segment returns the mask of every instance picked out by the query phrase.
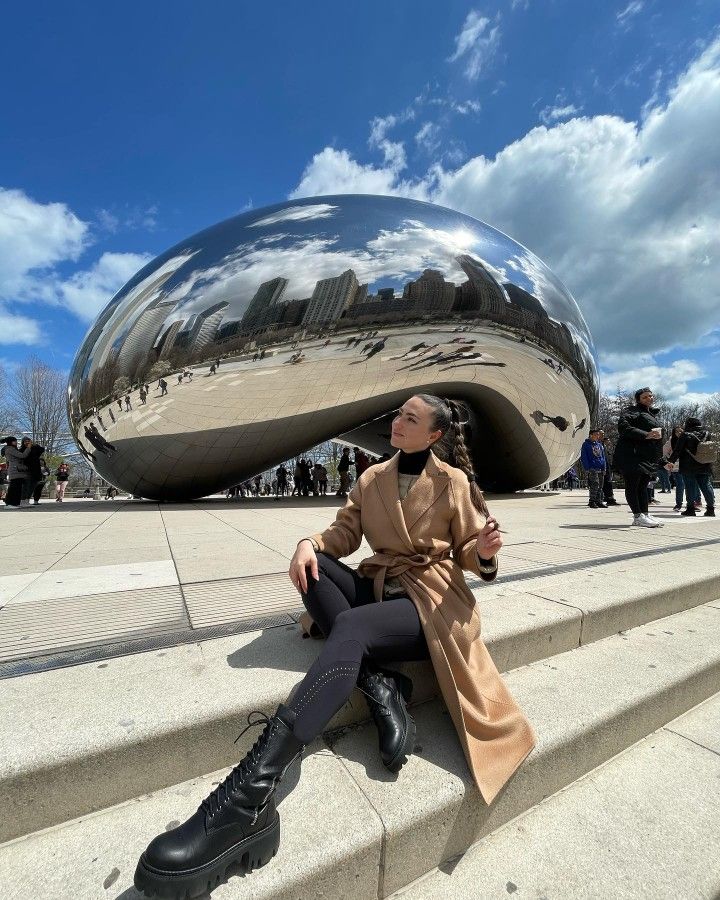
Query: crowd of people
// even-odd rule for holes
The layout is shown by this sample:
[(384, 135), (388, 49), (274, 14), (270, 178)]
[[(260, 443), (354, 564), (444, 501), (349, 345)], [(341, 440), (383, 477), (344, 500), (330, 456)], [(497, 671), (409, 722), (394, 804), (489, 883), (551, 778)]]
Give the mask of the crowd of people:
[(649, 512), (649, 506), (661, 505), (655, 494), (656, 488), (661, 493), (675, 492), (674, 512), (686, 517), (695, 517), (705, 504), (704, 517), (715, 517), (715, 501), (713, 483), (713, 466), (717, 459), (718, 445), (700, 419), (689, 416), (683, 424), (674, 426), (670, 435), (664, 434), (652, 390), (645, 386), (634, 393), (635, 404), (624, 409), (618, 421), (618, 440), (612, 455), (603, 430), (593, 427), (581, 448), (581, 464), (587, 476), (589, 508), (599, 509), (618, 504), (613, 491), (613, 468), (622, 474), (626, 501), (633, 515), (632, 525), (653, 528), (662, 527), (665, 523)]
[[(343, 498), (347, 497), (353, 480), (358, 478), (370, 466), (390, 459), (389, 454), (384, 454), (380, 457), (373, 457), (356, 447), (352, 449), (353, 457), (349, 447), (344, 447), (336, 465), (337, 481), (330, 485), (330, 478), (327, 466), (318, 461), (314, 463), (309, 459), (303, 458), (298, 459), (291, 471), (285, 464), (281, 464), (272, 474), (271, 479), (259, 475), (235, 485), (226, 491), (226, 498), (230, 500), (249, 497), (273, 496), (277, 499), (286, 496), (294, 497), (327, 496), (329, 484), (336, 496)], [(350, 469), (354, 469), (354, 476)]]
[[(19, 446), (16, 436), (7, 436), (2, 440), (3, 445), (0, 449), (0, 501), (4, 501), (4, 508), (10, 510), (18, 510), (39, 504), (42, 493), (51, 474), (44, 457), (45, 448), (36, 443), (29, 437), (23, 437)], [(69, 465), (62, 460), (55, 471), (55, 482), (56, 502), (63, 502), (69, 476)]]

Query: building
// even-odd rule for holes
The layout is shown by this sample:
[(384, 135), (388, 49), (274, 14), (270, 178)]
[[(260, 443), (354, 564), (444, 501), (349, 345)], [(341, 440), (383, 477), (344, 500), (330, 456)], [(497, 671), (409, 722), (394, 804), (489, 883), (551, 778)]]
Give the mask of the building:
[(158, 359), (163, 359), (167, 358), (175, 347), (176, 340), (185, 323), (185, 319), (179, 319), (174, 322), (159, 335), (153, 347), (158, 353)]
[(118, 364), (119, 374), (132, 377), (137, 367), (149, 354), (157, 338), (163, 323), (168, 315), (172, 304), (161, 304), (150, 307), (140, 314), (128, 333), (121, 347), (118, 357)]
[(269, 308), (279, 302), (288, 284), (288, 278), (277, 277), (261, 284), (257, 290), (243, 316), (241, 326), (243, 331), (251, 332), (259, 326)]
[(457, 287), (455, 304), (452, 311), (458, 312), (471, 311), (480, 317), (499, 322), (505, 321), (506, 308), (510, 301), (507, 293), (503, 286), (494, 278), (480, 261), (464, 253), (455, 259), (468, 277), (468, 281)]
[(215, 341), (222, 318), (225, 310), (229, 304), (224, 302), (213, 305), (199, 315), (200, 321), (198, 325), (197, 331), (192, 341), (191, 348), (194, 353), (200, 353), (211, 343)]
[(349, 269), (340, 276), (324, 279), (317, 282), (302, 322), (305, 327), (327, 324), (338, 320), (353, 302), (359, 287), (359, 283), (353, 270)]
[(418, 279), (407, 283), (403, 291), (403, 298), (415, 301), (418, 312), (422, 314), (431, 313), (447, 313), (452, 310), (455, 300), (455, 283), (445, 281), (441, 272), (431, 269), (426, 269)]

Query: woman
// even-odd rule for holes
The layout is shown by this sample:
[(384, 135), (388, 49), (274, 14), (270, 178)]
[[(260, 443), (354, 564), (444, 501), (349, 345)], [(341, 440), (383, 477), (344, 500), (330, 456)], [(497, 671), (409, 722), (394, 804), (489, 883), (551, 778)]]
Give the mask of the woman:
[(625, 495), (634, 517), (631, 525), (646, 527), (659, 527), (664, 524), (648, 514), (648, 485), (651, 477), (655, 475), (662, 462), (662, 429), (659, 421), (656, 417), (659, 410), (653, 407), (654, 397), (651, 389), (646, 387), (638, 390), (634, 393), (635, 405), (625, 409), (618, 420), (619, 439), (616, 446), (613, 464), (622, 471), (625, 484)]
[[(307, 744), (320, 734), (357, 686), (363, 691), (379, 733), (380, 758), (390, 771), (398, 772), (414, 747), (415, 727), (406, 707), (412, 688), (409, 678), (382, 668), (384, 662), (431, 659), (444, 698), (478, 788), (489, 805), (535, 744), (532, 730), (497, 671), (482, 640), (475, 600), (461, 572), (466, 568), (487, 581), (495, 579), (502, 539), (477, 487), (463, 433), (459, 406), (452, 402), (421, 393), (405, 401), (392, 423), (391, 444), (400, 451), (388, 461), (370, 467), (358, 480), (332, 526), (299, 542), (288, 571), (308, 612), (327, 639), (320, 654), (288, 700), (265, 723), (265, 729), (250, 751), (184, 825), (155, 837), (141, 858), (134, 878), (137, 889), (178, 898), (216, 885), (233, 861), (245, 872), (270, 860), (279, 846), (279, 821), (272, 796), (277, 783)], [(357, 550), (364, 535), (374, 552), (355, 572), (337, 560)], [(450, 464), (440, 461), (430, 449), (442, 439)]]
[[(682, 474), (679, 470), (679, 463), (677, 460), (673, 463), (667, 464), (665, 468), (669, 474), (673, 476), (675, 482), (676, 502), (674, 508), (675, 513), (682, 510), (685, 488), (684, 479)], [(678, 441), (684, 430), (682, 426), (674, 426), (671, 436), (663, 447), (663, 458), (669, 458), (675, 449)]]
[(25, 500), (26, 490), (26, 483), (29, 477), (26, 461), (31, 451), (32, 445), (26, 447), (22, 450), (18, 449), (16, 436), (9, 436), (5, 439), (5, 455), (8, 465), (8, 487), (5, 499), (7, 508), (16, 510), (30, 504)]
[[(27, 468), (28, 476), (23, 485), (22, 506), (30, 506), (30, 500), (34, 497), (37, 486), (41, 485), (40, 492), (44, 483), (44, 477), (43, 472), (45, 467), (44, 462), (43, 455), (45, 448), (33, 443), (30, 437), (27, 436), (22, 438), (20, 449), (22, 451), (29, 450), (28, 456), (26, 457), (25, 464)], [(39, 502), (39, 495), (36, 502)]]
[(59, 466), (56, 472), (56, 502), (63, 502), (64, 496), (69, 478), (69, 465), (63, 461)]
[(710, 434), (703, 426), (700, 419), (690, 416), (685, 423), (684, 430), (666, 461), (670, 464), (679, 461), (679, 472), (685, 483), (687, 498), (687, 505), (685, 510), (681, 512), (682, 516), (696, 516), (695, 497), (702, 493), (706, 502), (705, 517), (715, 517), (714, 489), (712, 483), (713, 472), (712, 463), (699, 461), (696, 457), (700, 443), (709, 440)]

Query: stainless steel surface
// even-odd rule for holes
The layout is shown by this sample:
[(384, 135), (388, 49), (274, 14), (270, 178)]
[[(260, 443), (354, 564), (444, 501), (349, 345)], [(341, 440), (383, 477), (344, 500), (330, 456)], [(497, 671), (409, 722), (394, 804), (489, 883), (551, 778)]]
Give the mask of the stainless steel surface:
[[(537, 257), (505, 235), (466, 215), (425, 203), (390, 197), (350, 195), (303, 199), (245, 213), (189, 238), (150, 263), (112, 299), (84, 340), (73, 365), (69, 385), (70, 420), (78, 445), (104, 478), (132, 493), (154, 499), (178, 500), (199, 497), (233, 485), (327, 439), (338, 437), (378, 453), (388, 450), (390, 412), (414, 393), (424, 391), (464, 400), (471, 409), (471, 446), (480, 482), (489, 489), (517, 489), (537, 485), (564, 472), (577, 457), (598, 402), (597, 366), (590, 332), (571, 294)], [(138, 388), (149, 384), (148, 400), (142, 405)], [(168, 384), (166, 394), (158, 383), (160, 374)]]

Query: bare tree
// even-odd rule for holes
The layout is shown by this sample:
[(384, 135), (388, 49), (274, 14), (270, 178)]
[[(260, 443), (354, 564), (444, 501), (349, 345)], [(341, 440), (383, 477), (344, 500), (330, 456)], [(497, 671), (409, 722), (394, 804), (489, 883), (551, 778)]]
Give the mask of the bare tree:
[(69, 444), (68, 427), (66, 408), (66, 378), (61, 372), (49, 366), (37, 357), (30, 357), (25, 364), (18, 367), (14, 379), (15, 386), (14, 397), (18, 423), (22, 431), (29, 434), (51, 454), (59, 453)]

